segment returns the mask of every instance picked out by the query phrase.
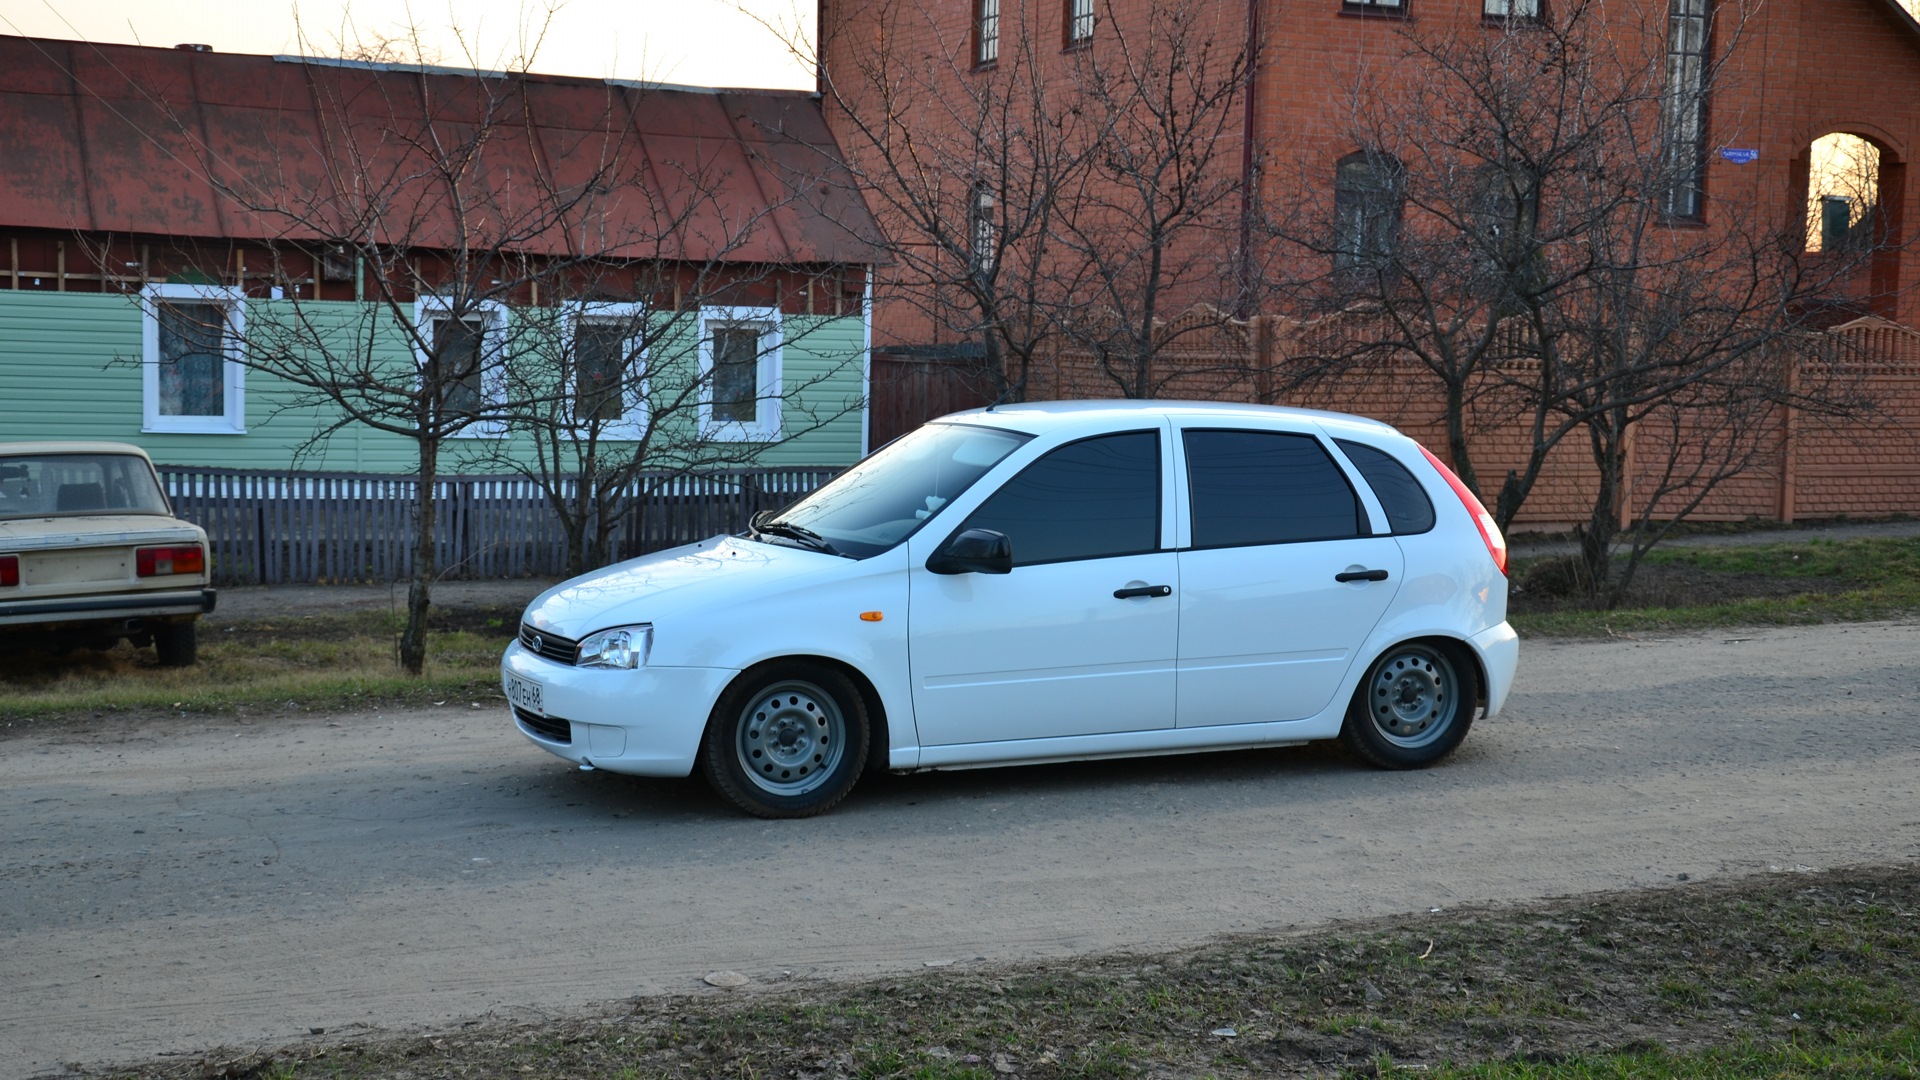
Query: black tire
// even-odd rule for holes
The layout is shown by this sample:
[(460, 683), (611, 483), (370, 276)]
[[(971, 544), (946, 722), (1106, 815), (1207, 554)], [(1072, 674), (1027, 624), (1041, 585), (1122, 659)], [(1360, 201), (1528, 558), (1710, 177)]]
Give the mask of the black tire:
[(1340, 741), (1354, 754), (1376, 767), (1395, 769), (1421, 768), (1439, 762), (1460, 745), (1472, 724), (1478, 701), (1477, 673), (1473, 664), (1456, 650), (1425, 642), (1406, 642), (1391, 647), (1373, 662), (1355, 692), (1340, 733)]
[(847, 676), (829, 667), (798, 661), (774, 661), (746, 671), (721, 695), (710, 716), (701, 751), (702, 770), (716, 792), (739, 809), (761, 818), (800, 818), (824, 813), (844, 798), (862, 775), (869, 749), (870, 728), (864, 700)]
[(160, 623), (154, 626), (152, 634), (160, 666), (167, 667), (183, 667), (195, 665), (197, 653), (196, 621), (170, 623)]

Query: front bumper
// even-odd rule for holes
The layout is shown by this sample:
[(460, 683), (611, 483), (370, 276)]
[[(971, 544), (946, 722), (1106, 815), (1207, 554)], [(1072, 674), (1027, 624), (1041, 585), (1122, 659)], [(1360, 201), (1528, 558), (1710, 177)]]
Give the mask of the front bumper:
[(72, 624), (211, 613), (215, 609), (217, 594), (212, 587), (192, 590), (57, 597), (0, 602), (0, 626)]
[(542, 659), (516, 641), (506, 649), (501, 670), (540, 685), (544, 717), (509, 707), (517, 729), (534, 744), (560, 758), (582, 765), (621, 773), (650, 776), (686, 776), (693, 770), (708, 717), (716, 700), (738, 671), (718, 668), (646, 667), (629, 670), (578, 668)]
[(1485, 688), (1487, 702), (1483, 715), (1488, 718), (1494, 716), (1499, 712), (1511, 690), (1517, 668), (1518, 650), (1518, 635), (1505, 621), (1470, 638), (1470, 643), (1479, 655), (1486, 674), (1487, 684)]

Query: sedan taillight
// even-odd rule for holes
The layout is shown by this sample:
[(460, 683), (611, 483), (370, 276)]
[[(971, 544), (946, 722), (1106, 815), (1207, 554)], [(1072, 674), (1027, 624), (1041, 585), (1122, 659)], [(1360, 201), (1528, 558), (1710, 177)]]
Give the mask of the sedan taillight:
[(1450, 468), (1422, 445), (1420, 450), (1430, 464), (1435, 468), (1461, 501), (1475, 522), (1493, 560), (1502, 574), (1506, 574), (1508, 562), (1508, 548), (1505, 540), (1492, 516), (1481, 501), (1476, 497)]
[(20, 570), (19, 557), (15, 555), (0, 556), (0, 587), (18, 586), (20, 582)]
[(136, 549), (136, 575), (141, 578), (172, 575), (198, 575), (204, 572), (204, 556), (202, 546), (196, 544), (180, 546), (143, 548)]

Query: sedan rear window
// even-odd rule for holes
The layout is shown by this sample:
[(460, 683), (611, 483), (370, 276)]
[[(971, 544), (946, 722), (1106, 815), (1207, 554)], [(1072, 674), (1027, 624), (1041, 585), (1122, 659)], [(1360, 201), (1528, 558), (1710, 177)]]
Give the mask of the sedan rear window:
[(1396, 534), (1417, 534), (1430, 530), (1435, 524), (1434, 508), (1421, 485), (1399, 461), (1383, 451), (1365, 444), (1346, 440), (1335, 440), (1341, 449), (1359, 470), (1380, 501), (1388, 518), (1391, 531)]
[(0, 458), (0, 520), (93, 514), (169, 514), (167, 503), (145, 458), (124, 454), (49, 454)]
[(1313, 436), (1270, 432), (1189, 430), (1184, 436), (1192, 504), (1192, 546), (1202, 548), (1352, 538), (1368, 532), (1357, 497), (1344, 474)]

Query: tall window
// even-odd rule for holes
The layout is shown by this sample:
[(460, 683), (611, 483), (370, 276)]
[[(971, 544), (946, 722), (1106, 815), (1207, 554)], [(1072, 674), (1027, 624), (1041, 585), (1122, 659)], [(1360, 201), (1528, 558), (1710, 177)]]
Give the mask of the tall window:
[(483, 404), (482, 349), (485, 328), (482, 319), (472, 316), (463, 318), (441, 317), (432, 321), (431, 351), (426, 368), (428, 382), (438, 387), (443, 412), (454, 417), (478, 417)]
[(1094, 33), (1095, 17), (1094, 0), (1065, 0), (1065, 45), (1070, 46), (1081, 45), (1091, 41)]
[(1538, 235), (1539, 202), (1537, 182), (1526, 169), (1516, 166), (1488, 165), (1476, 172), (1473, 213), (1476, 282), (1480, 295), (1492, 302), (1501, 315), (1520, 311), (1525, 298), (1541, 289), (1546, 274), (1545, 257)]
[(579, 322), (575, 338), (575, 419), (582, 424), (595, 423), (603, 425), (619, 421), (624, 415), (630, 329), (626, 323), (600, 320), (588, 321)]
[(1710, 23), (1709, 0), (1671, 0), (1668, 34), (1668, 49), (1662, 103), (1662, 138), (1661, 163), (1662, 211), (1673, 217), (1699, 218), (1703, 210), (1704, 134), (1706, 78), (1706, 52)]
[(1541, 13), (1541, 0), (1483, 0), (1484, 5), (1483, 10), (1485, 16), (1491, 19), (1538, 20)]
[(494, 301), (473, 302), (458, 311), (454, 302), (445, 297), (424, 295), (415, 302), (415, 320), (420, 330), (416, 356), (424, 380), (436, 391), (443, 424), (458, 425), (451, 433), (459, 437), (501, 437), (506, 434), (504, 422), (486, 415), (507, 397), (503, 367), (506, 308)]
[(997, 202), (990, 188), (983, 183), (974, 185), (970, 202), (970, 261), (973, 272), (983, 278), (991, 276), (995, 265), (997, 236), (997, 224), (995, 216)]
[(701, 417), (703, 433), (711, 439), (735, 441), (774, 441), (780, 437), (782, 402), (782, 341), (778, 308), (717, 307), (703, 310), (699, 358), (702, 378)]
[(759, 393), (758, 364), (759, 330), (751, 327), (723, 327), (715, 331), (713, 339), (712, 416), (717, 421), (749, 423), (755, 418)]
[(1387, 155), (1363, 151), (1343, 157), (1336, 167), (1335, 190), (1335, 236), (1334, 259), (1336, 270), (1380, 270), (1393, 254), (1397, 241), (1402, 199), (1401, 170), (1397, 161)]
[(143, 390), (144, 404), (143, 430), (155, 432), (244, 433), (243, 372), (239, 355), (245, 296), (237, 289), (214, 286), (157, 284), (142, 289), (144, 324)]
[(1000, 40), (1000, 0), (975, 0), (974, 36), (976, 65), (991, 64), (997, 60)]
[(569, 301), (566, 305), (566, 333), (570, 344), (567, 394), (571, 397), (570, 417), (575, 437), (583, 437), (592, 429), (600, 440), (638, 440), (644, 437), (648, 418), (646, 354), (647, 309), (643, 303), (598, 301)]

